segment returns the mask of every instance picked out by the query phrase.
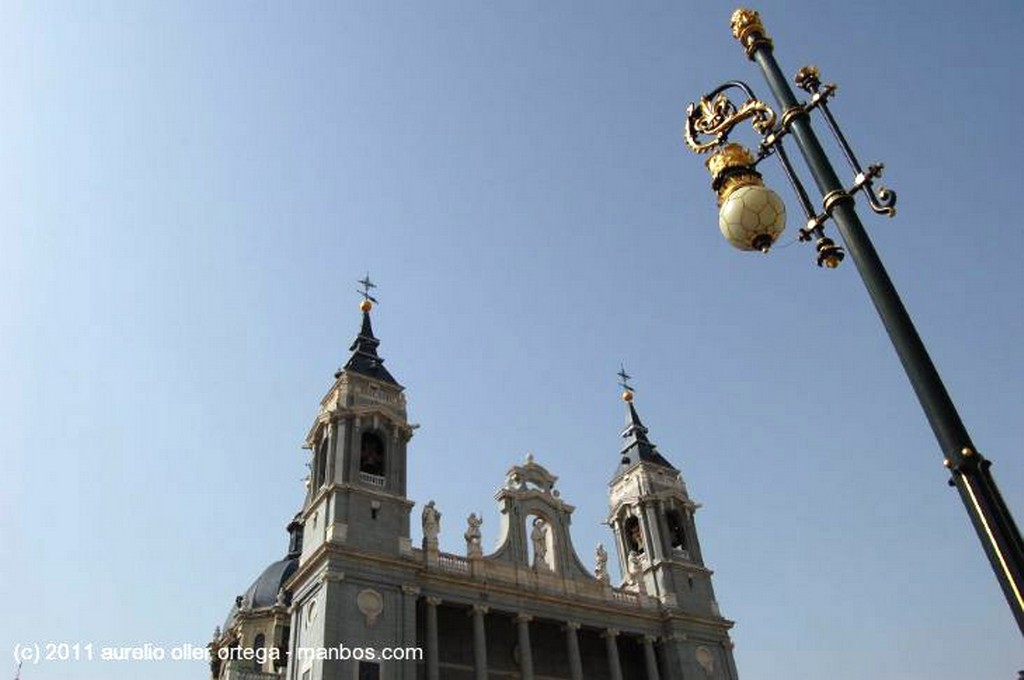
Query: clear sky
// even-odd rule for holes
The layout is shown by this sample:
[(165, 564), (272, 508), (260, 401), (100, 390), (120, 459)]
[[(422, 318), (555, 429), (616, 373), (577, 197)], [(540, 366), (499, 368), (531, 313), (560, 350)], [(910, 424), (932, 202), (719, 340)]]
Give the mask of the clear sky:
[[(624, 414), (614, 376), (622, 361), (634, 376), (639, 410), (664, 455), (680, 467), (701, 509), (697, 525), (724, 615), (735, 620), (736, 660), (743, 680), (1009, 680), (1024, 663), (1024, 646), (921, 412), (852, 264), (819, 271), (809, 245), (782, 246), (768, 256), (735, 252), (721, 237), (703, 160), (684, 149), (679, 135), (686, 104), (724, 79), (744, 78), (767, 98), (759, 73), (728, 33), (732, 4), (712, 2), (8, 3), (0, 5), (0, 572), (0, 668), (13, 677), (13, 644), (52, 641), (205, 645), (239, 592), (287, 547), (284, 525), (302, 501), (305, 452), (299, 446), (359, 324), (355, 281), (368, 271), (381, 287), (374, 325), (390, 370), (407, 388), (411, 419), (423, 425), (409, 446), (410, 494), (419, 507), (432, 497), (444, 515), (442, 548), (460, 552), (465, 515), (482, 511), (485, 546), (494, 543), (498, 521), (491, 493), (528, 450), (559, 476), (563, 498), (576, 505), (573, 538), (585, 564), (610, 533), (602, 522)], [(1024, 12), (1019, 2), (766, 2), (759, 5), (786, 73), (812, 62), (841, 87), (834, 108), (863, 161), (883, 160), (900, 200), (897, 219), (864, 218), (979, 448), (994, 460), (994, 473), (1018, 521), (1024, 520), (1024, 315), (1020, 213), (1010, 205), (1022, 185), (1020, 33)], [(205, 678), (204, 664), (110, 665), (26, 665), (24, 679)], [(765, 174), (790, 207), (789, 244), (799, 223), (798, 206), (776, 167)]]

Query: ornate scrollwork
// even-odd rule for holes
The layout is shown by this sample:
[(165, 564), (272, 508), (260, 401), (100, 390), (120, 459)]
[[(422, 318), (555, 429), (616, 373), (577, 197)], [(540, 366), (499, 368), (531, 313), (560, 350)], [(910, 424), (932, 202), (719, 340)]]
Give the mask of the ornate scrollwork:
[[(751, 97), (738, 108), (724, 93), (719, 93), (712, 98), (708, 96), (702, 97), (698, 103), (688, 105), (684, 137), (688, 146), (696, 153), (705, 153), (725, 142), (728, 135), (735, 126), (744, 120), (751, 119), (753, 128), (763, 135), (769, 132), (774, 125), (776, 117), (774, 112), (766, 103)], [(700, 137), (712, 137), (708, 142), (700, 142)]]
[(854, 190), (863, 190), (867, 197), (870, 208), (876, 213), (890, 217), (896, 216), (896, 192), (884, 186), (875, 186), (872, 180), (880, 178), (885, 165), (879, 163), (870, 165), (867, 170), (858, 174), (854, 183)]

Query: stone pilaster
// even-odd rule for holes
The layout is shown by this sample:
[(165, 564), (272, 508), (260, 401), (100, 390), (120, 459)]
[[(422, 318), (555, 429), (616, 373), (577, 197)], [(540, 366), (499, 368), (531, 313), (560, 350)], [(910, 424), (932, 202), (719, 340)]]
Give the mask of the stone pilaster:
[[(420, 588), (414, 585), (408, 584), (402, 586), (403, 616), (403, 628), (402, 635), (404, 647), (413, 647), (417, 645), (416, 634), (416, 614), (417, 604)], [(416, 661), (413, 657), (401, 662), (401, 677), (410, 680), (416, 680)]]
[(426, 654), (427, 680), (440, 680), (439, 669), (439, 650), (437, 608), (441, 603), (441, 599), (434, 597), (426, 597)]

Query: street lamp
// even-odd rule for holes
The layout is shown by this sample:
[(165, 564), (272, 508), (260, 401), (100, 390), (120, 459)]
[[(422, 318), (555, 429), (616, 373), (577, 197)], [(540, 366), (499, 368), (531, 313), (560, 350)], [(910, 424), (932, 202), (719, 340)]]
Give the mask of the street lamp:
[[(884, 167), (878, 164), (862, 168), (827, 105), (836, 92), (836, 85), (821, 83), (817, 69), (809, 66), (796, 73), (795, 82), (810, 98), (799, 103), (773, 56), (773, 46), (756, 11), (738, 8), (731, 17), (731, 29), (750, 59), (759, 65), (781, 111), (780, 117), (742, 81), (727, 81), (688, 107), (684, 135), (687, 145), (698, 154), (711, 153), (706, 162), (718, 198), (720, 231), (735, 248), (768, 252), (785, 227), (785, 209), (776, 193), (765, 187), (758, 166), (764, 159), (775, 155), (794, 190), (807, 221), (798, 234), (800, 241), (815, 241), (818, 266), (833, 269), (840, 265), (848, 250), (908, 376), (943, 453), (943, 463), (951, 472), (950, 486), (956, 486), (1023, 635), (1024, 631), (1024, 544), (1019, 531), (991, 475), (990, 462), (977, 451), (875, 249), (854, 208), (854, 197), (860, 193), (874, 212), (892, 217), (895, 213), (896, 193), (875, 184)], [(811, 126), (811, 113), (821, 114), (855, 176), (848, 188), (841, 183)], [(794, 139), (822, 196), (822, 212), (818, 212), (792, 166), (784, 145), (788, 137)], [(748, 119), (761, 140), (756, 154), (727, 139), (731, 131)], [(825, 225), (831, 220), (841, 236), (845, 249), (825, 234)], [(728, 96), (731, 91), (741, 91), (746, 98), (738, 106)]]

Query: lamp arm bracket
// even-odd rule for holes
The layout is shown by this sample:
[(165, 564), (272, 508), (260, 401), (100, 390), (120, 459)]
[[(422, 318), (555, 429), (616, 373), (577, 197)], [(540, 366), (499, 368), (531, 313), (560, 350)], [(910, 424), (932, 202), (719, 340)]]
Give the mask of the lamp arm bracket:
[(883, 186), (875, 187), (871, 180), (880, 176), (882, 167), (879, 163), (877, 172), (872, 172), (873, 166), (869, 166), (868, 171), (863, 170), (860, 164), (828, 106), (828, 100), (834, 96), (837, 90), (837, 85), (833, 83), (825, 84), (821, 82), (818, 69), (813, 66), (805, 66), (797, 72), (794, 80), (798, 87), (811, 95), (811, 101), (803, 107), (808, 113), (815, 108), (819, 108), (830, 131), (840, 147), (849, 165), (857, 177), (854, 190), (863, 190), (867, 198), (869, 206), (875, 213), (893, 217), (896, 213), (896, 192)]

